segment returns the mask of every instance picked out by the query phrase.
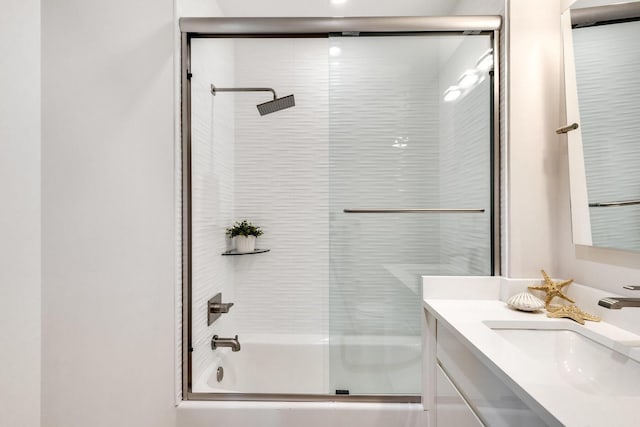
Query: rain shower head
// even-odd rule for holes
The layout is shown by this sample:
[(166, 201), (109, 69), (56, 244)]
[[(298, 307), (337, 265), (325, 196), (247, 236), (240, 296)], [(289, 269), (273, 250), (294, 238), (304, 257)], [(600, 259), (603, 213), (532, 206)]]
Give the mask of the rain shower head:
[(280, 98), (276, 98), (274, 94), (274, 100), (263, 103), (256, 106), (261, 116), (282, 110), (288, 108), (295, 106), (295, 100), (293, 94)]
[(211, 93), (215, 96), (217, 92), (244, 92), (267, 91), (273, 93), (273, 100), (257, 105), (257, 108), (261, 116), (295, 106), (294, 94), (279, 98), (278, 98), (274, 89), (270, 88), (218, 88), (211, 84)]

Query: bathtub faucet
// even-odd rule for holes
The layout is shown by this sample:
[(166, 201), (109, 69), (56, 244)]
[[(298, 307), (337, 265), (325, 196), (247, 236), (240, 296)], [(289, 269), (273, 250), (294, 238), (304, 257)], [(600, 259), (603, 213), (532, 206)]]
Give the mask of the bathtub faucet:
[(211, 346), (212, 350), (216, 350), (219, 347), (230, 347), (234, 353), (241, 350), (241, 346), (238, 339), (238, 335), (235, 336), (235, 338), (221, 338), (217, 335), (213, 335), (211, 342)]

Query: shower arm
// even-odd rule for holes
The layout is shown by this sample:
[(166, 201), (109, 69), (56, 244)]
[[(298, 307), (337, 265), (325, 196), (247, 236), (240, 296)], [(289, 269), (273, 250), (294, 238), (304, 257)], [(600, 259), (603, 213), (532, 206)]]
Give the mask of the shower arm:
[(211, 93), (215, 96), (217, 92), (271, 92), (273, 95), (273, 99), (276, 100), (277, 96), (275, 90), (271, 88), (241, 88), (243, 87), (235, 88), (217, 88), (212, 83), (211, 88)]

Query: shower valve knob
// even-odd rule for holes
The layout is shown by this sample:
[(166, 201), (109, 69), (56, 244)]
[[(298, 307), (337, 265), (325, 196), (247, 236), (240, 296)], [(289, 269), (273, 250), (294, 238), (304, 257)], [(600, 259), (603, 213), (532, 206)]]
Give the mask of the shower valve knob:
[(209, 300), (208, 299), (207, 308), (207, 325), (209, 326), (223, 314), (228, 313), (230, 309), (235, 303), (222, 303), (222, 297), (221, 293), (219, 293)]
[(234, 304), (235, 303), (212, 303), (210, 304), (209, 305), (209, 312), (213, 314), (218, 313), (228, 313), (230, 309)]

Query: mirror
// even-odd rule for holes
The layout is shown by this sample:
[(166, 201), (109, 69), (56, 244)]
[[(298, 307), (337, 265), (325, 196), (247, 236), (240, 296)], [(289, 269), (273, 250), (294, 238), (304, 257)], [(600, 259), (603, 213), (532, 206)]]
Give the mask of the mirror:
[[(577, 3), (562, 15), (567, 119), (566, 131), (568, 142), (573, 238), (575, 244), (612, 248), (640, 252), (640, 42), (640, 2), (594, 6), (585, 0)], [(590, 6), (585, 8), (576, 7), (582, 4)]]

